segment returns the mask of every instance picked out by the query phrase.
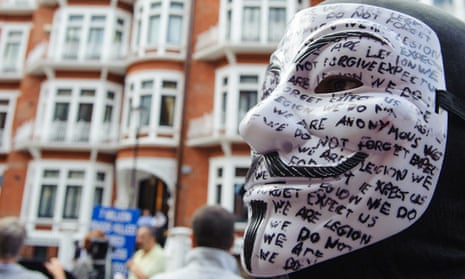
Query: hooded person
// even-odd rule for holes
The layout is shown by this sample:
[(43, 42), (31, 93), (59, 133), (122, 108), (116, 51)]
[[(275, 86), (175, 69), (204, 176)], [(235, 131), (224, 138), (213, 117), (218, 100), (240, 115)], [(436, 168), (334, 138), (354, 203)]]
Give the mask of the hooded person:
[(249, 207), (249, 221), (244, 237), (242, 261), (245, 270), (253, 276), (264, 277), (287, 275), (294, 278), (465, 278), (465, 188), (460, 180), (464, 172), (465, 150), (465, 79), (461, 76), (465, 71), (465, 23), (432, 7), (409, 1), (375, 0), (330, 0), (297, 13), (289, 24), (287, 31), (270, 60), (263, 89), (263, 99), (244, 116), (239, 132), (252, 149), (252, 163), (246, 179), (244, 201)]

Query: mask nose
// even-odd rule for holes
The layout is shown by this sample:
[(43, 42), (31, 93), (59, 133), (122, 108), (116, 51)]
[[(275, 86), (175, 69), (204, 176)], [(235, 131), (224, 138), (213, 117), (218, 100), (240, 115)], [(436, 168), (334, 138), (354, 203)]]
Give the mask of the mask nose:
[(279, 151), (287, 153), (306, 140), (310, 138), (308, 132), (304, 127), (297, 124), (299, 121), (294, 112), (278, 105), (271, 96), (263, 100), (248, 112), (239, 125), (239, 132), (243, 139), (258, 153), (268, 153), (274, 151)]

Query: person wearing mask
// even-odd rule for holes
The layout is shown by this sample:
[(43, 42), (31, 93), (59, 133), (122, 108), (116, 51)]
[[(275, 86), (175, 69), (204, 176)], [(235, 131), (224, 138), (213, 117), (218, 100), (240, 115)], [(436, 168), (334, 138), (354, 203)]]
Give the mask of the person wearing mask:
[(205, 206), (198, 209), (194, 214), (192, 218), (192, 245), (193, 249), (187, 253), (187, 262), (186, 266), (178, 270), (161, 274), (151, 277), (151, 279), (179, 279), (183, 278), (196, 279), (200, 278), (205, 279), (214, 279), (218, 278), (227, 279), (240, 279), (237, 263), (234, 257), (229, 253), (234, 241), (234, 215), (225, 209), (219, 206)]
[[(291, 278), (465, 278), (465, 188), (462, 183), (465, 157), (465, 92), (464, 65), (465, 23), (446, 13), (415, 1), (393, 0), (327, 0), (320, 4), (299, 11), (290, 21), (285, 34), (272, 56), (264, 78), (263, 97), (259, 104), (249, 110), (239, 125), (240, 136), (252, 147), (252, 158), (244, 189), (244, 202), (248, 207), (249, 216), (242, 253), (242, 263), (246, 272), (253, 277), (287, 276)], [(268, 123), (281, 123), (279, 130)]]

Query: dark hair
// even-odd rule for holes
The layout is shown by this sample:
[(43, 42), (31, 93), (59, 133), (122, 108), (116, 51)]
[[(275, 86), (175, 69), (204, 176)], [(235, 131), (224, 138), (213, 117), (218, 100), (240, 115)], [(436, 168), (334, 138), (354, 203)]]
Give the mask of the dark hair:
[(197, 210), (192, 217), (192, 227), (197, 246), (202, 247), (219, 248), (217, 249), (229, 250), (234, 240), (234, 223), (235, 219), (234, 215), (227, 210), (220, 206), (205, 206)]

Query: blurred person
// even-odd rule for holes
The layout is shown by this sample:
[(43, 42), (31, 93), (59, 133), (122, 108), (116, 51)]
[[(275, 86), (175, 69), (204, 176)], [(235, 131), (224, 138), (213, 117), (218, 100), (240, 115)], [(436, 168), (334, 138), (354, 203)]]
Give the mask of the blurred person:
[(91, 253), (92, 241), (96, 239), (105, 239), (105, 233), (100, 230), (93, 230), (86, 234), (84, 238), (83, 248), (85, 253), (81, 253), (80, 257), (77, 260), (71, 271), (74, 276), (80, 279), (92, 279), (97, 277), (93, 259)]
[[(105, 233), (100, 230), (92, 230), (84, 237), (82, 253), (75, 263), (70, 272), (64, 269), (62, 264), (58, 258), (52, 258), (44, 264), (48, 272), (52, 275), (54, 279), (70, 278), (85, 279), (96, 279), (103, 278), (105, 273), (103, 265), (105, 264), (97, 264), (94, 258), (95, 254), (102, 251), (94, 251), (98, 247), (94, 245), (97, 241), (105, 240)], [(103, 267), (103, 268), (96, 268), (98, 267)], [(106, 251), (103, 253), (106, 254)]]
[(235, 219), (234, 215), (225, 209), (219, 206), (205, 206), (198, 209), (194, 214), (192, 218), (192, 245), (193, 249), (187, 253), (185, 267), (172, 272), (168, 272), (151, 277), (151, 279), (179, 279), (183, 278), (196, 279), (214, 279), (218, 278), (227, 279), (236, 279), (243, 278), (238, 275), (238, 266), (235, 258), (229, 252), (234, 242), (234, 223)]
[(144, 279), (149, 278), (154, 275), (165, 271), (166, 261), (166, 257), (163, 249), (157, 242), (156, 238), (157, 234), (157, 229), (154, 227), (146, 226), (142, 226), (138, 228), (136, 235), (136, 244), (138, 249), (130, 260), (126, 264), (129, 271), (129, 279)]
[(146, 226), (150, 227), (155, 226), (155, 217), (153, 216), (152, 215), (149, 209), (143, 209), (142, 214), (138, 219), (137, 224), (140, 228), (142, 226)]
[(26, 237), (26, 230), (23, 224), (22, 225), (17, 217), (5, 217), (0, 219), (0, 278), (5, 279), (15, 279), (19, 278), (24, 279), (44, 279), (48, 278), (44, 274), (37, 271), (28, 270), (17, 262)]

